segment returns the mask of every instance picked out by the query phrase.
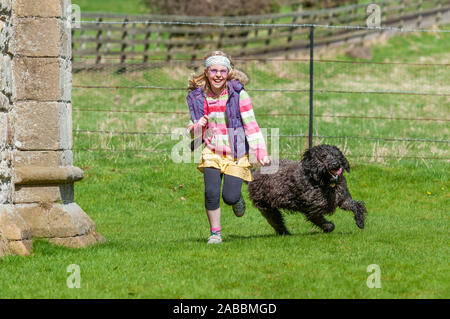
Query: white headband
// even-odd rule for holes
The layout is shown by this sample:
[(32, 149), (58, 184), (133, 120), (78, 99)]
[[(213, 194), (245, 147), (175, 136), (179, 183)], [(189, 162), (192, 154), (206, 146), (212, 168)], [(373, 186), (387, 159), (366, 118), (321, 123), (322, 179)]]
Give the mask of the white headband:
[(206, 69), (212, 65), (221, 65), (225, 66), (229, 70), (231, 69), (231, 65), (230, 61), (227, 57), (218, 55), (214, 55), (206, 59), (205, 64)]

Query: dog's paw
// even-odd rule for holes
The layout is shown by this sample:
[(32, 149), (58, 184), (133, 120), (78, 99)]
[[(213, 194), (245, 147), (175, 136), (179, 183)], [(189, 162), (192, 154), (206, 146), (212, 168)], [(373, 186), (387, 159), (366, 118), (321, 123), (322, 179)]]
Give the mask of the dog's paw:
[(355, 217), (355, 221), (357, 226), (361, 229), (364, 229), (365, 216), (364, 215), (362, 212), (357, 212), (359, 213), (356, 213), (354, 217)]
[(364, 229), (364, 220), (360, 220), (356, 219), (356, 224), (360, 229)]
[(360, 229), (364, 229), (365, 221), (366, 208), (362, 202), (357, 202), (357, 209), (354, 215), (355, 220), (356, 224)]
[(278, 235), (284, 236), (288, 236), (292, 234), (286, 229), (282, 229), (284, 230), (278, 230), (276, 231)]
[(325, 233), (329, 233), (333, 231), (335, 227), (335, 225), (333, 223), (329, 222), (322, 224), (321, 229), (322, 227), (322, 229)]

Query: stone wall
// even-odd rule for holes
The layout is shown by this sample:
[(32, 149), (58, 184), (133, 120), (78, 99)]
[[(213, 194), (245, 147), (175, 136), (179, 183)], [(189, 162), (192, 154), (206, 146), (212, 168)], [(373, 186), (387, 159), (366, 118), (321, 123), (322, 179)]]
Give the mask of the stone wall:
[(0, 256), (7, 253), (28, 254), (32, 251), (32, 237), (49, 238), (51, 242), (72, 247), (81, 247), (104, 240), (95, 230), (94, 223), (78, 205), (73, 201), (74, 183), (83, 177), (82, 170), (73, 166), (72, 141), (71, 70), (71, 53), (70, 0), (0, 0), (0, 172)]

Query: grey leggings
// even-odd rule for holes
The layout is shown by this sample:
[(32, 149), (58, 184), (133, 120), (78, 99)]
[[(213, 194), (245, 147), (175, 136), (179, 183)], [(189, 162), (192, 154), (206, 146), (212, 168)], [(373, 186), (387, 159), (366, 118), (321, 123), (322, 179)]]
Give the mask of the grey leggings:
[(232, 176), (220, 173), (219, 169), (206, 167), (203, 171), (204, 173), (205, 197), (205, 208), (208, 210), (214, 210), (220, 207), (220, 193), (222, 181), (223, 176), (223, 182), (222, 197), (225, 203), (229, 205), (232, 205), (239, 201), (241, 194), (241, 189), (243, 180), (237, 177)]

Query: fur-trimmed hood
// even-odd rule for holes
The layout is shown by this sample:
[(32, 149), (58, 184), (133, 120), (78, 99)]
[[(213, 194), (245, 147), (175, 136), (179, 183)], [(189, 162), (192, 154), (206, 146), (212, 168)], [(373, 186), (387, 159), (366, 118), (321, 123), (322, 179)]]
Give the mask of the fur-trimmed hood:
[(238, 80), (242, 85), (247, 85), (250, 81), (249, 77), (243, 71), (236, 69), (233, 70), (234, 75), (234, 79)]

